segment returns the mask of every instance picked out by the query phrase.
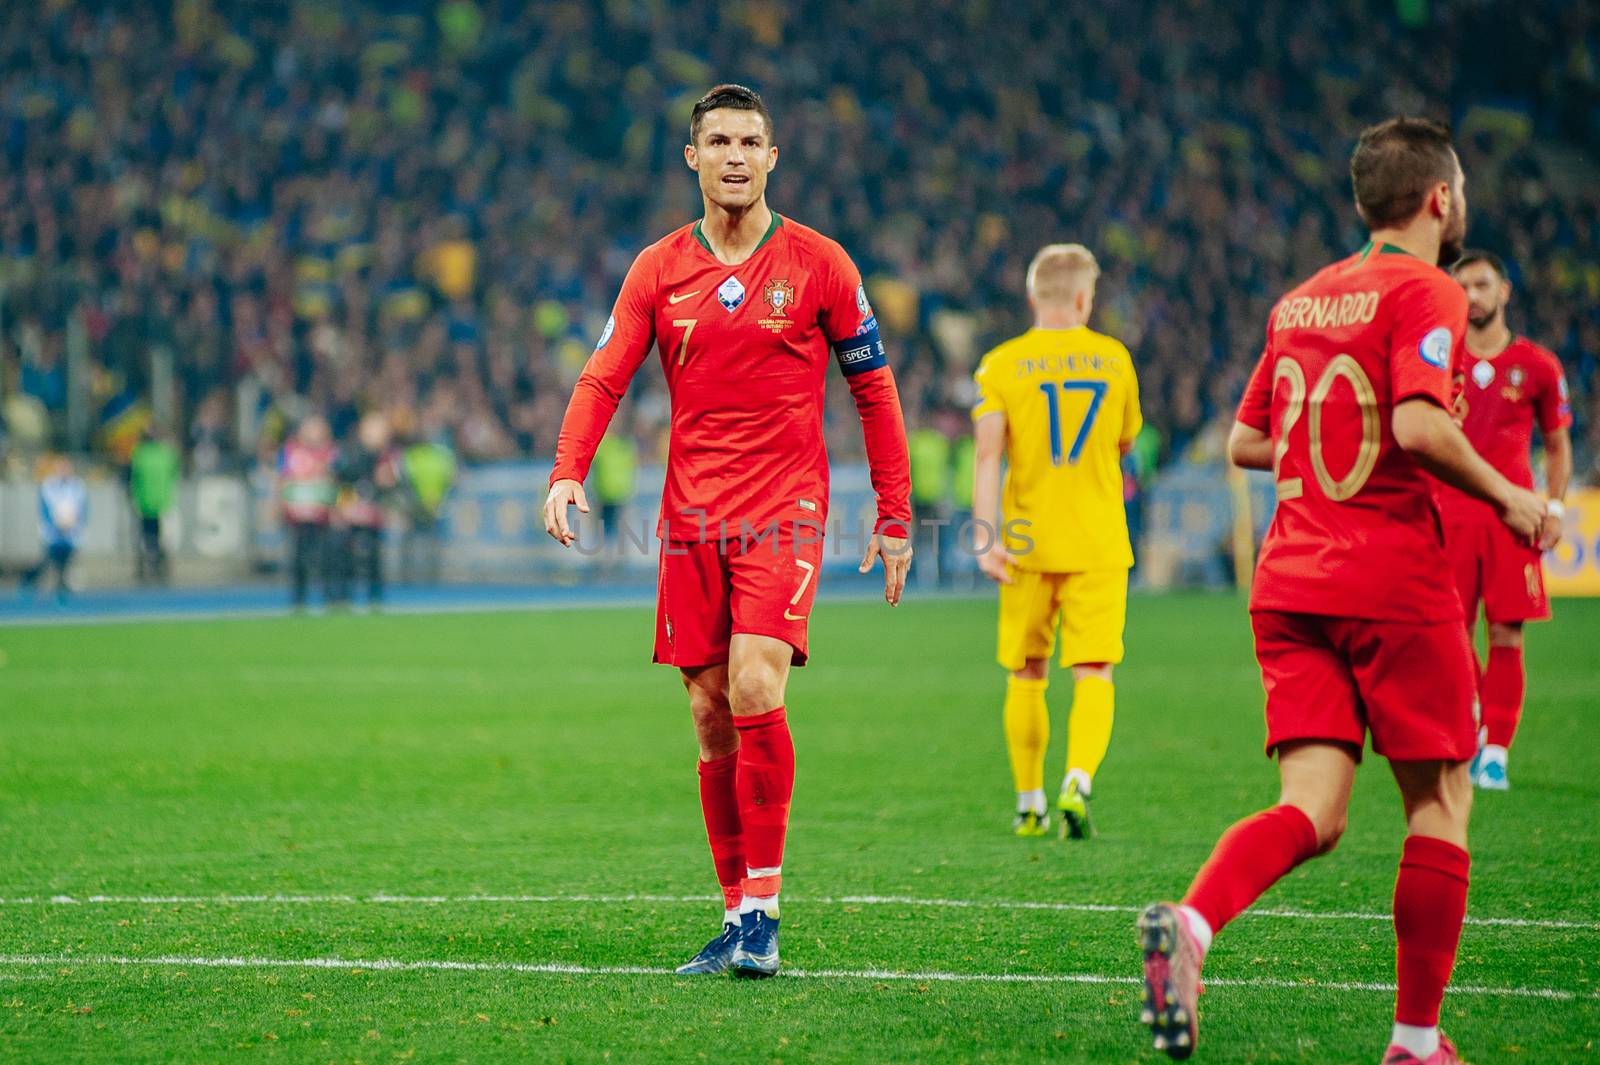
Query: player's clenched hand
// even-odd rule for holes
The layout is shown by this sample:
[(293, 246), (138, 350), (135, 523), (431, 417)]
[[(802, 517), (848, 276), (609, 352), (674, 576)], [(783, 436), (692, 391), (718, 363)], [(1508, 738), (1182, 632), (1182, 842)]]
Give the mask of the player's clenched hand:
[(996, 539), (987, 549), (977, 555), (977, 560), (980, 571), (988, 578), (1000, 584), (1013, 584), (1010, 568), (1013, 558), (1003, 545)]
[(903, 592), (911, 562), (912, 550), (908, 539), (879, 533), (872, 538), (859, 569), (861, 573), (869, 573), (874, 561), (881, 556), (884, 564), (885, 576), (885, 599), (890, 606), (897, 606)]
[(1525, 543), (1536, 546), (1539, 542), (1548, 516), (1546, 502), (1530, 490), (1513, 486), (1511, 492), (1503, 502), (1501, 518), (1505, 525)]
[(589, 513), (590, 509), (581, 482), (569, 479), (562, 479), (553, 483), (544, 505), (543, 512), (546, 532), (565, 546), (569, 546), (576, 538), (568, 522), (568, 506), (575, 503), (581, 513)]

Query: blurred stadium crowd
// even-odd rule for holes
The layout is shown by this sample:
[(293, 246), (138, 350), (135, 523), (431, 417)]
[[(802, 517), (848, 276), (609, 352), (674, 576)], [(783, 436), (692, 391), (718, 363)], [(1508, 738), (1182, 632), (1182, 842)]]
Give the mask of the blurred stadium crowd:
[[(1083, 240), (1104, 265), (1096, 322), (1133, 348), (1163, 455), (1211, 453), (1257, 351), (1268, 306), (1287, 284), (1362, 243), (1342, 163), (1360, 126), (1397, 110), (1454, 119), (1469, 179), (1471, 242), (1503, 253), (1515, 269), (1514, 326), (1558, 351), (1568, 366), (1585, 454), (1600, 444), (1600, 182), (1582, 155), (1600, 141), (1600, 7), (1551, 0), (1243, 5), (1126, 0), (1067, 5), (958, 0), (523, 3), (489, 0), (131, 5), (43, 0), (0, 11), (0, 387), (12, 449), (70, 447), (124, 462), (152, 416), (170, 424), (193, 470), (239, 470), (272, 453), (299, 417), (321, 412), (342, 438), (370, 411), (384, 412), (400, 437), (446, 439), (466, 462), (551, 454), (566, 398), (635, 252), (699, 211), (696, 189), (680, 158), (691, 101), (712, 82), (732, 79), (758, 86), (775, 112), (781, 156), (770, 196), (775, 208), (838, 238), (860, 263), (889, 337), (911, 421), (963, 432), (970, 370), (987, 345), (1026, 326), (1022, 271), (1044, 240)], [(661, 453), (667, 412), (659, 374), (647, 369), (625, 415), (647, 461)], [(840, 391), (831, 443), (836, 459), (860, 456), (859, 430)]]

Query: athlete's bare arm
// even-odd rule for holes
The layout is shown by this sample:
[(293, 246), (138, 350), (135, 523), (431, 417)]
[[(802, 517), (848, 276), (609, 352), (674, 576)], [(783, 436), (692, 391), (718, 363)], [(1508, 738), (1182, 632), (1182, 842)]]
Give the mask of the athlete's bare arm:
[(1013, 583), (1008, 568), (1013, 560), (1006, 549), (1001, 529), (1001, 517), (999, 500), (1001, 465), (1005, 447), (1007, 423), (1005, 413), (992, 410), (978, 419), (975, 426), (974, 513), (979, 528), (987, 538), (988, 548), (978, 553), (978, 563), (981, 571), (992, 580), (1004, 584)]
[(1569, 429), (1564, 427), (1543, 434), (1546, 454), (1545, 467), (1545, 477), (1548, 498), (1552, 500), (1563, 500), (1567, 492), (1573, 467), (1572, 446)]
[[(1548, 499), (1561, 505), (1569, 486), (1573, 463), (1570, 430), (1564, 427), (1544, 433), (1545, 459), (1545, 480)], [(1547, 550), (1556, 546), (1561, 541), (1563, 530), (1562, 514), (1550, 513), (1546, 519), (1540, 546)]]
[(1231, 431), (1228, 443), (1228, 455), (1233, 464), (1244, 469), (1270, 470), (1272, 466), (1272, 456), (1273, 446), (1270, 434), (1250, 425), (1236, 421)]
[(1399, 403), (1393, 410), (1392, 427), (1396, 442), (1431, 474), (1440, 480), (1496, 507), (1508, 528), (1531, 544), (1538, 542), (1546, 514), (1545, 502), (1536, 495), (1512, 483), (1476, 452), (1449, 412), (1430, 399), (1414, 396)]

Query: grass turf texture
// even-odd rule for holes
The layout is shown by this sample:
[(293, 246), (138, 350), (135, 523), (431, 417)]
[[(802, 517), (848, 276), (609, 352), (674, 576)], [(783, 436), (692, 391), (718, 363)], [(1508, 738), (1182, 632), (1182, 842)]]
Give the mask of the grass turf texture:
[[(1096, 786), (1097, 839), (1087, 845), (1010, 837), (1011, 794), (999, 723), (1003, 675), (992, 663), (992, 603), (821, 604), (813, 623), (813, 664), (793, 675), (789, 702), (801, 767), (786, 865), (785, 964), (807, 970), (1100, 975), (1129, 982), (1054, 984), (812, 976), (755, 983), (649, 975), (98, 964), (93, 956), (441, 961), (670, 968), (716, 931), (719, 901), (459, 902), (461, 895), (716, 894), (698, 809), (687, 710), (673, 672), (645, 664), (651, 624), (646, 610), (418, 617), (336, 617), (0, 630), (0, 896), (340, 894), (356, 901), (0, 904), (0, 955), (74, 958), (48, 963), (0, 962), (0, 1057), (9, 1060), (330, 1060), (1157, 1061), (1137, 1023), (1133, 914), (811, 901), (853, 895), (1137, 905), (1180, 892), (1225, 825), (1275, 799), (1275, 774), (1259, 752), (1261, 698), (1242, 605), (1230, 596), (1135, 599), (1111, 753)], [(1573, 920), (1587, 927), (1469, 926), (1456, 984), (1571, 991), (1565, 1000), (1453, 994), (1443, 1025), (1475, 1061), (1594, 1061), (1600, 1018), (1600, 908), (1593, 893), (1600, 769), (1594, 723), (1600, 603), (1566, 602), (1529, 636), (1529, 703), (1506, 794), (1478, 796), (1471, 915)], [(1199, 1058), (1216, 1062), (1374, 1062), (1382, 1054), (1391, 994), (1329, 985), (1392, 981), (1392, 932), (1386, 921), (1245, 916), (1221, 935), (1208, 963)], [(1369, 760), (1359, 777), (1349, 832), (1336, 854), (1301, 868), (1262, 900), (1267, 909), (1380, 913), (1387, 910), (1402, 833), (1398, 802), (1382, 761)], [(1058, 782), (1071, 682), (1056, 673), (1049, 777)], [(361, 901), (383, 892), (457, 898), (434, 903)]]

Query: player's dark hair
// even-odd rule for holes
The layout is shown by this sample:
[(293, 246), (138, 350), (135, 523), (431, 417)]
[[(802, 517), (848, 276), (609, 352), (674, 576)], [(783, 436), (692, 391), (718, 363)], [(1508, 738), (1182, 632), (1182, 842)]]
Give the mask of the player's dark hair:
[(1489, 266), (1502, 281), (1509, 280), (1509, 276), (1504, 261), (1496, 254), (1486, 250), (1476, 249), (1467, 251), (1449, 268), (1453, 274), (1457, 274), (1467, 266), (1480, 263)]
[(1452, 146), (1449, 126), (1427, 118), (1397, 116), (1363, 130), (1351, 160), (1351, 175), (1358, 213), (1370, 230), (1406, 223), (1420, 211), (1430, 190), (1440, 182), (1451, 182), (1458, 166)]
[(774, 128), (771, 116), (760, 94), (750, 88), (736, 84), (728, 83), (715, 86), (705, 93), (695, 104), (692, 111), (690, 127), (690, 144), (697, 143), (704, 115), (713, 110), (722, 109), (753, 111), (760, 115), (764, 123), (769, 146), (774, 142)]

